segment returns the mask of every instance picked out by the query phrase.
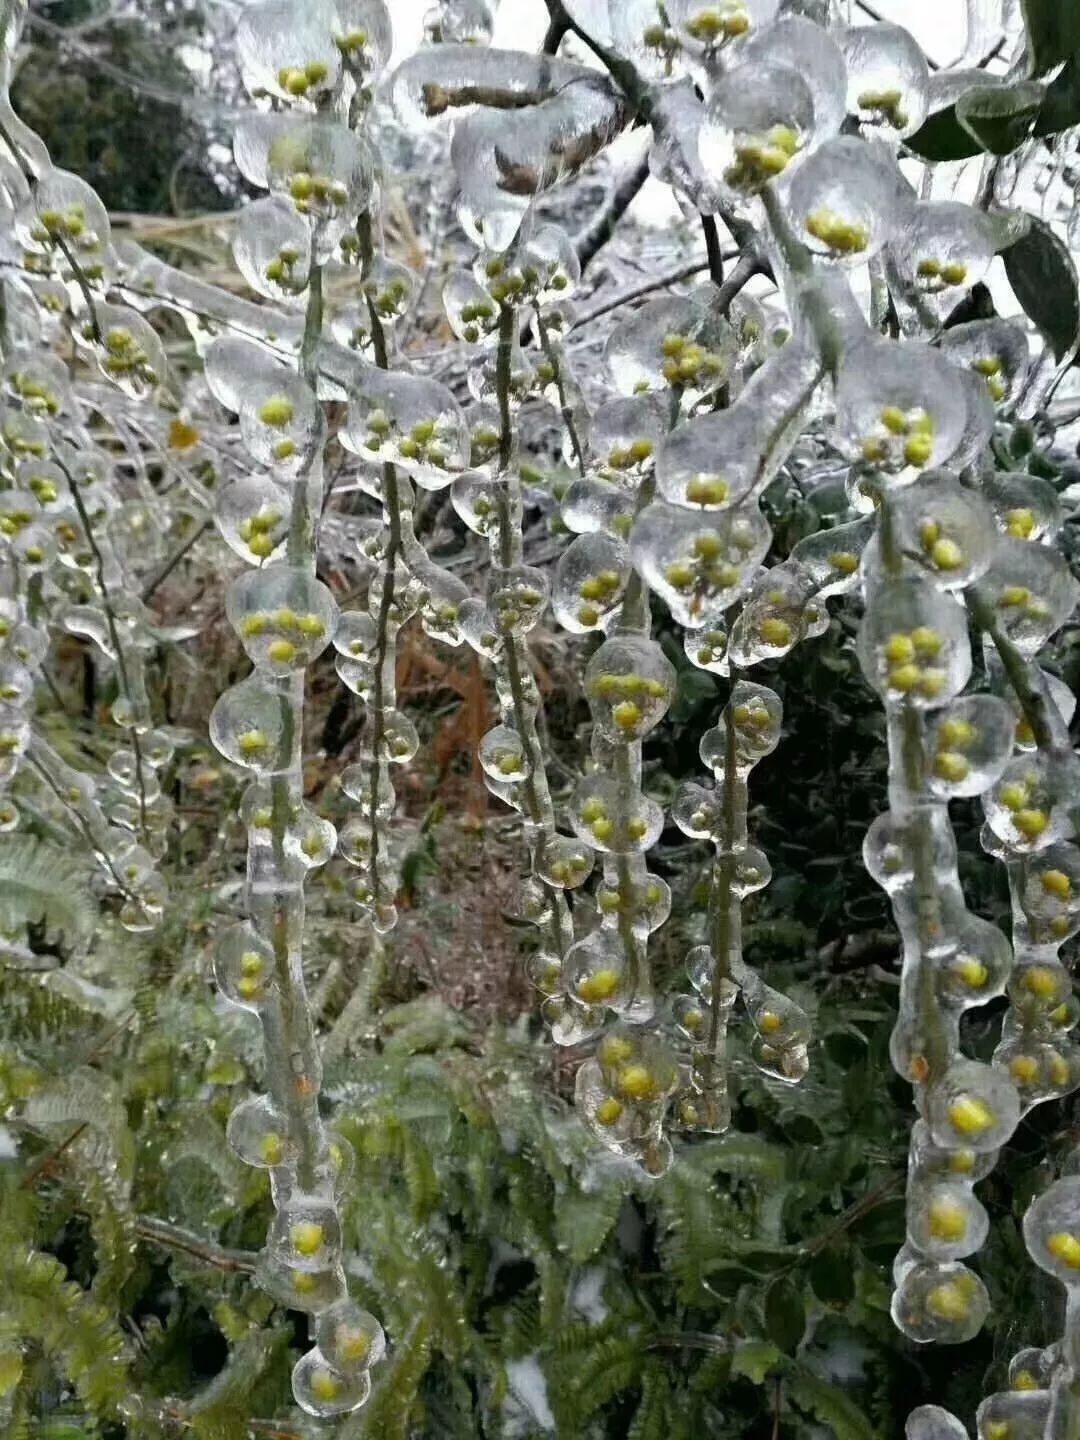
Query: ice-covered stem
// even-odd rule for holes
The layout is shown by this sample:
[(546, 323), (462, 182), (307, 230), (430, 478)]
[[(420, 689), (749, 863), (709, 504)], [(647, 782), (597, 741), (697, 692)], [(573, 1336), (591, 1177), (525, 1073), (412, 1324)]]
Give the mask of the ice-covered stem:
[[(63, 473), (93, 558), (97, 587), (106, 621), (111, 645), (116, 658), (117, 676), (120, 689), (132, 717), (140, 716), (144, 707), (131, 682), (127, 657), (120, 637), (108, 582), (105, 559), (79, 486), (70, 471), (57, 453), (55, 462)], [(146, 791), (142, 747), (137, 723), (130, 727), (130, 740), (135, 768), (140, 830), (145, 843), (147, 836)]]
[[(701, 1069), (702, 1101), (715, 1113), (704, 1116), (709, 1130), (727, 1122), (726, 1040), (733, 980), (731, 958), (736, 951), (741, 951), (741, 900), (734, 894), (735, 856), (738, 806), (735, 723), (730, 700), (722, 715), (724, 738), (724, 770), (721, 785), (721, 829), (714, 856), (709, 895), (709, 943), (713, 952), (708, 1036)], [(737, 672), (731, 671), (732, 691), (737, 683)]]
[(1040, 749), (1048, 751), (1055, 749), (1058, 744), (1047, 710), (1045, 697), (1033, 677), (1030, 663), (1009, 638), (997, 617), (993, 606), (985, 592), (977, 584), (967, 592), (966, 602), (973, 621), (980, 631), (989, 638), (1002, 663), (1002, 667), (1017, 699), (1035, 742)]
[(560, 413), (570, 441), (578, 471), (583, 477), (586, 472), (586, 452), (575, 415), (571, 385), (576, 393), (577, 387), (568, 373), (568, 361), (564, 349), (555, 339), (542, 313), (538, 309), (536, 317), (537, 331), (542, 349), (551, 372), (551, 382), (555, 384), (559, 400)]
[[(100, 343), (102, 336), (97, 307), (87, 275), (74, 252), (66, 236), (59, 231), (51, 238), (71, 269), (73, 277), (78, 286), (90, 317), (90, 326), (93, 339)], [(5, 144), (33, 194), (40, 182), (40, 178), (35, 172), (5, 124), (0, 120), (0, 138)]]
[[(506, 637), (496, 664), (504, 669), (514, 725), (521, 739), (527, 761), (522, 786), (526, 815), (532, 828), (531, 867), (535, 875), (542, 869), (544, 849), (556, 836), (555, 818), (535, 714), (525, 698), (525, 675), (531, 674), (526, 643), (522, 635), (510, 633)], [(511, 409), (511, 388), (513, 353), (518, 331), (518, 313), (515, 305), (500, 303), (496, 361), (496, 399), (499, 413), (497, 562), (504, 571), (520, 561), (522, 548), (521, 525), (522, 509), (520, 475), (514, 456), (514, 434)], [(540, 877), (551, 908), (550, 928), (557, 955), (564, 955), (572, 937), (569, 910), (561, 889)]]

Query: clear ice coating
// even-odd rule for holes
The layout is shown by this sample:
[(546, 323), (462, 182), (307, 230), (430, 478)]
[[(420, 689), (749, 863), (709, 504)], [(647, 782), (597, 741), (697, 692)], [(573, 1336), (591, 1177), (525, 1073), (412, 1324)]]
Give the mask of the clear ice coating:
[[(480, 727), (479, 770), (521, 838), (520, 913), (537, 931), (526, 967), (554, 1044), (590, 1047), (574, 1082), (579, 1118), (596, 1141), (652, 1179), (673, 1164), (673, 1132), (720, 1133), (730, 1124), (729, 1058), (755, 1066), (772, 1090), (806, 1076), (814, 1036), (813, 999), (782, 994), (743, 955), (742, 906), (771, 881), (770, 860), (749, 836), (752, 770), (776, 749), (795, 647), (844, 632), (862, 601), (856, 655), (885, 709), (889, 808), (868, 826), (864, 860), (891, 901), (903, 951), (893, 1063), (915, 1090), (903, 1248), (895, 1266), (894, 1319), (914, 1342), (963, 1343), (988, 1313), (987, 1288), (966, 1263), (984, 1244), (990, 1219), (976, 1192), (1023, 1114), (1080, 1086), (1079, 1006), (1061, 950), (1080, 930), (1080, 854), (1073, 842), (1078, 772), (1066, 731), (1076, 704), (1043, 648), (1074, 612), (1078, 585), (1056, 543), (1074, 497), (1025, 468), (1030, 451), (1009, 438), (1045, 440), (1035, 337), (1005, 318), (941, 325), (989, 270), (1015, 162), (1004, 160), (986, 211), (909, 186), (895, 163), (899, 145), (971, 78), (931, 74), (911, 35), (890, 22), (840, 27), (816, 0), (572, 0), (569, 15), (607, 51), (600, 66), (494, 49), (487, 0), (440, 0), (424, 14), (424, 46), (391, 76), (384, 92), (406, 126), (455, 125), (449, 149), (466, 241), (441, 289), (450, 336), (469, 349), (468, 367), (433, 361), (415, 313), (428, 277), (383, 253), (381, 167), (367, 135), (376, 82), (394, 44), (383, 0), (262, 0), (239, 16), (235, 58), (254, 108), (235, 127), (235, 161), (260, 196), (237, 211), (232, 256), (257, 304), (175, 271), (128, 240), (113, 245), (105, 206), (1, 103), (17, 161), (0, 160), (0, 199), (16, 247), (5, 269), (0, 525), (7, 562), (0, 610), (0, 831), (18, 825), (23, 785), (53, 820), (84, 832), (124, 929), (141, 934), (165, 915), (173, 741), (150, 697), (147, 670), (162, 641), (146, 591), (169, 560), (159, 462), (188, 536), (209, 516), (238, 565), (224, 587), (226, 617), (253, 668), (216, 699), (209, 730), (221, 757), (249, 775), (238, 811), (249, 849), (240, 916), (213, 937), (213, 978), (223, 998), (263, 1034), (265, 1089), (235, 1106), (226, 1137), (241, 1160), (267, 1171), (275, 1210), (257, 1279), (281, 1305), (312, 1315), (314, 1343), (292, 1372), (295, 1400), (313, 1418), (334, 1418), (363, 1404), (386, 1343), (378, 1321), (349, 1299), (339, 1202), (352, 1158), (321, 1117), (319, 1048), (305, 989), (304, 882), (337, 854), (364, 939), (390, 932), (413, 831), (397, 812), (394, 778), (422, 741), (397, 689), (399, 631), (415, 618), (427, 637), (492, 667), (496, 713)], [(549, 222), (551, 193), (643, 118), (651, 125), (650, 170), (694, 210), (746, 224), (778, 287), (731, 295), (738, 276), (624, 307), (591, 353), (569, 302), (582, 279), (575, 241)], [(1069, 1290), (1065, 1342), (1014, 1357), (1006, 1390), (979, 1406), (980, 1440), (1055, 1436), (1079, 1351), (1080, 1230), (1071, 1171), (1033, 1202), (1024, 1229), (1034, 1260)], [(97, 774), (78, 772), (40, 736), (34, 696), (54, 632), (91, 642), (117, 691)], [(321, 657), (363, 707), (340, 830), (305, 801), (305, 674)], [(649, 857), (668, 819), (705, 861), (708, 892), (675, 994), (657, 994), (646, 947), (673, 904)], [(549, 603), (563, 631), (597, 638), (574, 650), (592, 743), (551, 795), (542, 713)], [(679, 650), (722, 697), (699, 750), (706, 774), (662, 792), (649, 753), (688, 675)], [(985, 850), (1006, 866), (1012, 935), (966, 907), (949, 808), (980, 802)], [(167, 371), (156, 310), (181, 318), (206, 366), (196, 381)], [(962, 1014), (1004, 995), (1002, 1027), (989, 1064), (968, 1057)], [(935, 1405), (908, 1416), (907, 1440), (957, 1440), (964, 1427)], [(545, 465), (533, 465), (532, 424), (546, 406)], [(769, 524), (797, 489), (800, 525)], [(987, 11), (973, 0), (968, 62)], [(652, 598), (670, 612), (652, 634)], [(1031, 436), (1014, 423), (1030, 400)]]

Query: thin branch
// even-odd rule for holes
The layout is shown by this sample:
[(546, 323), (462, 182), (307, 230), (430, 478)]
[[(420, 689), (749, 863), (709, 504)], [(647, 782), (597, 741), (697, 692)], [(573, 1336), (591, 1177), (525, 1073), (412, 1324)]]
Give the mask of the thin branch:
[(753, 277), (763, 272), (763, 266), (757, 252), (748, 252), (740, 255), (734, 270), (728, 278), (721, 284), (714, 303), (717, 311), (721, 314), (726, 314), (735, 298)]
[(141, 593), (142, 602), (146, 603), (158, 588), (203, 535), (211, 527), (212, 521), (206, 518), (189, 538), (183, 542), (157, 573), (147, 582)]
[[(646, 296), (691, 278), (707, 270), (708, 261), (699, 259), (681, 265), (640, 284), (628, 288), (591, 309), (580, 312), (574, 319), (570, 329), (577, 330), (615, 309), (634, 302)], [(725, 259), (737, 258), (739, 252), (735, 250), (725, 253)]]
[(136, 1222), (135, 1229), (140, 1238), (169, 1249), (176, 1250), (200, 1260), (213, 1267), (229, 1273), (255, 1273), (257, 1258), (255, 1252), (223, 1248), (165, 1220), (149, 1216), (141, 1216)]
[(649, 177), (648, 155), (646, 154), (631, 171), (621, 178), (615, 187), (608, 203), (588, 228), (576, 240), (575, 249), (583, 272), (597, 253), (611, 238), (618, 223)]
[(715, 285), (722, 286), (724, 279), (724, 266), (716, 220), (713, 215), (703, 213), (700, 217), (705, 241), (710, 277)]

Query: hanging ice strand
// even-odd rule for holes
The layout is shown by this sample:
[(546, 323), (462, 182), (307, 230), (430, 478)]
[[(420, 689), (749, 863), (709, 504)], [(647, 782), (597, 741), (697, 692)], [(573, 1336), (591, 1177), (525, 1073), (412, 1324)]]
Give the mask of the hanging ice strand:
[(329, 1417), (357, 1409), (370, 1393), (370, 1369), (385, 1347), (380, 1324), (348, 1299), (337, 1196), (353, 1164), (348, 1144), (324, 1128), (319, 1112), (320, 1060), (304, 979), (304, 881), (308, 871), (330, 859), (336, 839), (332, 825), (308, 811), (302, 792), (305, 669), (333, 640), (339, 613), (330, 593), (315, 577), (325, 420), (316, 392), (317, 353), (322, 323), (322, 268), (370, 200), (373, 167), (366, 142), (345, 122), (364, 115), (363, 98), (388, 48), (389, 28), (381, 0), (271, 0), (246, 9), (238, 30), (238, 59), (246, 86), (254, 97), (273, 96), (278, 108), (240, 127), (236, 144), (244, 173), (270, 191), (270, 198), (249, 208), (236, 236), (237, 260), (263, 294), (304, 297), (305, 321), (297, 369), (250, 343), (220, 340), (207, 352), (206, 377), (217, 399), (238, 414), (243, 442), (269, 483), (239, 520), (225, 492), (221, 528), (246, 537), (250, 569), (229, 585), (226, 611), (254, 667), (251, 675), (220, 696), (211, 716), (211, 736), (220, 753), (252, 776), (243, 804), (248, 840), (246, 919), (217, 936), (214, 972), (224, 995), (258, 1016), (264, 1033), (268, 1093), (243, 1102), (229, 1119), (228, 1139), (244, 1160), (268, 1170), (275, 1212), (258, 1269), (259, 1282), (282, 1304), (314, 1316), (316, 1343), (293, 1368), (295, 1400), (313, 1416)]

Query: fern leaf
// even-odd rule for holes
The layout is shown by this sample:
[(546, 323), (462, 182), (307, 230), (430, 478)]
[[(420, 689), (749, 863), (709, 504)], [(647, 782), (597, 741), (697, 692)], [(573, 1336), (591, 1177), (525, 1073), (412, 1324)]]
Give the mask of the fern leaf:
[(26, 835), (7, 835), (0, 838), (0, 929), (8, 933), (17, 932), (28, 924), (44, 925), (49, 936), (63, 935), (73, 947), (83, 946), (93, 937), (98, 917), (98, 907), (90, 891), (86, 865), (52, 843)]

